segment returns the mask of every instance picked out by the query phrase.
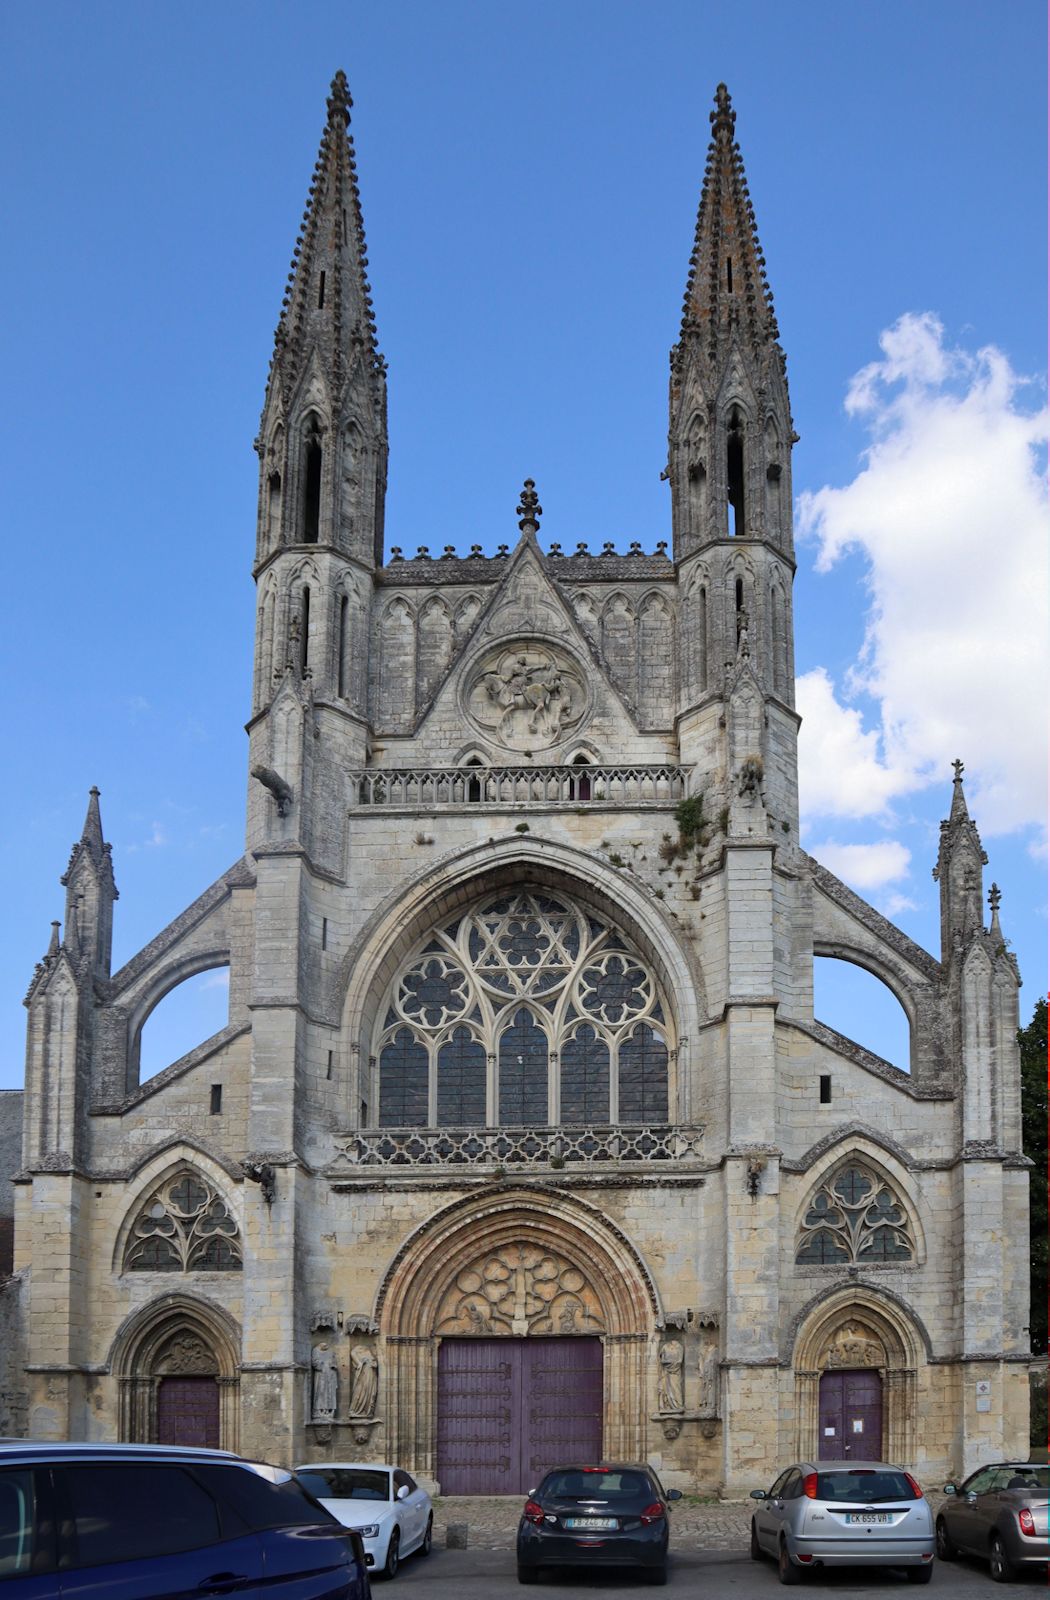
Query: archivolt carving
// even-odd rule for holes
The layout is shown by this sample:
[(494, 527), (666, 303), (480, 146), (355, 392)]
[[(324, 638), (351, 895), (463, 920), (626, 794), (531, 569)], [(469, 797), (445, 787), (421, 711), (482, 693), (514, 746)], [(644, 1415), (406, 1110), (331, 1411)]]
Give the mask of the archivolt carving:
[(564, 1256), (529, 1245), (511, 1245), (483, 1255), (459, 1271), (439, 1305), (434, 1331), (443, 1334), (547, 1334), (598, 1333), (605, 1329), (599, 1297), (581, 1270)]

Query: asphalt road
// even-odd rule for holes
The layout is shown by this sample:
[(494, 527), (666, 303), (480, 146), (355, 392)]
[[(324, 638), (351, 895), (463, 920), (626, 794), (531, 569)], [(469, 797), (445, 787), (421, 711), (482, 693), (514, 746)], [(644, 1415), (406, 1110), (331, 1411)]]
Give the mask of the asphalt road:
[[(512, 1540), (505, 1549), (446, 1550), (435, 1546), (429, 1558), (408, 1557), (391, 1585), (375, 1579), (373, 1600), (413, 1600), (451, 1600), (506, 1600), (517, 1592), (531, 1600), (586, 1600), (601, 1593), (636, 1600), (646, 1593), (657, 1593), (631, 1572), (550, 1574), (528, 1590), (518, 1588)], [(965, 1560), (948, 1564), (937, 1562), (930, 1587), (912, 1585), (901, 1570), (839, 1569), (809, 1575), (801, 1587), (816, 1599), (822, 1592), (882, 1600), (908, 1593), (953, 1596), (1005, 1595), (1012, 1591), (992, 1582), (987, 1567)], [(725, 1594), (736, 1600), (769, 1600), (782, 1591), (773, 1562), (753, 1563), (746, 1551), (688, 1550), (672, 1553), (666, 1594), (690, 1595), (695, 1600), (718, 1600)], [(1018, 1597), (1046, 1591), (1046, 1576), (1038, 1571), (1021, 1578), (1011, 1589)]]

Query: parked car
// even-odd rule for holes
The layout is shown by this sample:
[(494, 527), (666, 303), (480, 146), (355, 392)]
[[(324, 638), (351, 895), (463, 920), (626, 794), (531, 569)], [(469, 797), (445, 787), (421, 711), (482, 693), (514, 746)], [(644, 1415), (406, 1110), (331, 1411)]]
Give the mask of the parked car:
[(799, 1462), (783, 1470), (768, 1490), (753, 1490), (750, 1497), (758, 1502), (751, 1523), (751, 1557), (758, 1561), (769, 1555), (776, 1559), (781, 1584), (795, 1584), (815, 1566), (892, 1566), (905, 1568), (909, 1581), (928, 1584), (933, 1575), (934, 1531), (931, 1509), (914, 1477), (900, 1467), (878, 1462), (843, 1461)]
[(952, 1481), (944, 1486), (945, 1499), (936, 1518), (936, 1550), (943, 1560), (952, 1560), (962, 1550), (989, 1561), (993, 1580), (1007, 1582), (1022, 1568), (1047, 1564), (1050, 1559), (1048, 1536), (1048, 1493), (1050, 1489), (1050, 1466), (1030, 1463), (998, 1463), (981, 1466), (960, 1485)]
[(221, 1451), (141, 1445), (113, 1445), (0, 1441), (0, 1590), (5, 1600), (76, 1600), (80, 1596), (118, 1596), (123, 1600), (183, 1600), (233, 1592), (244, 1600), (369, 1600), (369, 1581), (361, 1540), (343, 1527), (284, 1470)]
[(402, 1558), (416, 1551), (425, 1556), (431, 1552), (433, 1529), (432, 1499), (407, 1472), (394, 1466), (371, 1463), (320, 1463), (300, 1465), (294, 1469), (298, 1483), (325, 1506), (343, 1525), (355, 1530), (362, 1537), (368, 1568), (380, 1570), (387, 1579), (395, 1577)]
[(653, 1584), (666, 1583), (669, 1535), (668, 1504), (681, 1498), (680, 1490), (665, 1491), (652, 1467), (644, 1464), (607, 1464), (595, 1466), (565, 1466), (550, 1470), (526, 1500), (517, 1536), (517, 1570), (519, 1583), (535, 1583), (542, 1567), (557, 1565), (639, 1567)]

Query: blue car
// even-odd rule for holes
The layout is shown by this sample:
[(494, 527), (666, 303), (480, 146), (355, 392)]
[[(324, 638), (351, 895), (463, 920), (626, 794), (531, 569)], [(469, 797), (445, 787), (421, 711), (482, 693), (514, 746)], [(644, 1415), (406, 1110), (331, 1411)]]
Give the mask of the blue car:
[(283, 1469), (240, 1458), (228, 1452), (158, 1446), (70, 1444), (14, 1441), (0, 1443), (0, 1592), (5, 1600), (195, 1600), (211, 1595), (236, 1595), (239, 1600), (371, 1600), (361, 1538), (341, 1525)]

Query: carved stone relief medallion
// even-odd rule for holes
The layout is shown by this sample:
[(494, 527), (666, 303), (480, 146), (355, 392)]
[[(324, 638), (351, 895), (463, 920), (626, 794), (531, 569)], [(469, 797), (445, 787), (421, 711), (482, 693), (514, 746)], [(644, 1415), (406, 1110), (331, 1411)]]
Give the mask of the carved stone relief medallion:
[(577, 1266), (556, 1253), (530, 1245), (513, 1245), (482, 1255), (459, 1272), (439, 1303), (434, 1330), (438, 1334), (514, 1335), (539, 1334), (595, 1334), (605, 1330), (601, 1304), (592, 1284)]
[(463, 695), (466, 714), (475, 727), (490, 740), (518, 753), (545, 749), (576, 732), (587, 714), (589, 697), (581, 669), (567, 654), (527, 640), (488, 654), (465, 677)]

